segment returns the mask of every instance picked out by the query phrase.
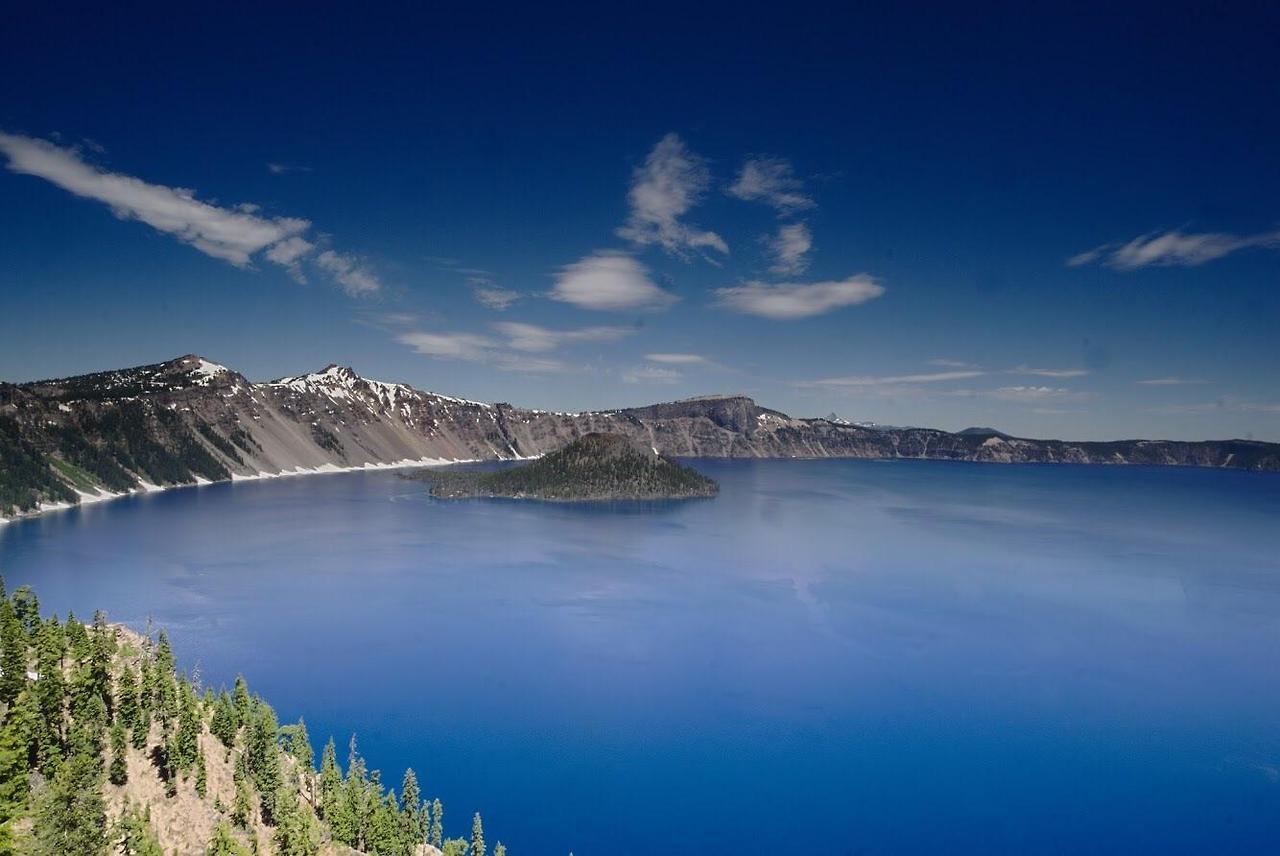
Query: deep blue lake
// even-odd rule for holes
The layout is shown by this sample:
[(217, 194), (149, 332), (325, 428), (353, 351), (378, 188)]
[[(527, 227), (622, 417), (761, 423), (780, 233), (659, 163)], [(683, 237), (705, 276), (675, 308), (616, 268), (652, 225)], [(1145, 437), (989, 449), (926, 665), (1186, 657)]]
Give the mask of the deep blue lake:
[(444, 802), (446, 833), (466, 834), (472, 811), (484, 811), (487, 838), (504, 840), (516, 856), (633, 854), (1273, 853), (1280, 838), (1280, 476), (1202, 470), (852, 461), (695, 461), (723, 485), (717, 500), (609, 507), (488, 501), (437, 502), (393, 473), (342, 474), (212, 486), (143, 496), (0, 526), (0, 566), (10, 586), (33, 584), (45, 608), (88, 617), (96, 606), (140, 629), (149, 617), (168, 629), (186, 668), (198, 663), (206, 683), (230, 682), (239, 670), (287, 721), (304, 715), (316, 744), (357, 732), (363, 753), (396, 787), (407, 763)]

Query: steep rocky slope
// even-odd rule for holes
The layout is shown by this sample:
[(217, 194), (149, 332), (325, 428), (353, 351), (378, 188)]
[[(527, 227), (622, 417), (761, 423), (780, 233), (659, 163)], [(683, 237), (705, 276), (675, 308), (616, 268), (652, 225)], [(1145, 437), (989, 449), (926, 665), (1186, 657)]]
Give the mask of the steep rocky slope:
[(1130, 440), (1106, 443), (1019, 439), (978, 432), (956, 434), (932, 429), (867, 427), (833, 419), (796, 419), (740, 396), (707, 397), (630, 409), (581, 413), (559, 413), (463, 400), (360, 377), (348, 368), (333, 366), (311, 374), (255, 384), (235, 371), (193, 355), (160, 364), (19, 385), (0, 383), (0, 516), (154, 487), (300, 472), (463, 460), (520, 458), (541, 455), (590, 432), (622, 434), (667, 456), (919, 458), (1000, 462), (1132, 463), (1280, 470), (1280, 445), (1248, 441), (1188, 442)]

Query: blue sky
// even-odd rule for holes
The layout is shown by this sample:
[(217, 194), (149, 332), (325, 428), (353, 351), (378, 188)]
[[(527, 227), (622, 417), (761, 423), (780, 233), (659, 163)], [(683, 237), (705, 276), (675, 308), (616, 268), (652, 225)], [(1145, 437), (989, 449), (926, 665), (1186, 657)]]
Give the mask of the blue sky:
[(1280, 13), (1263, 5), (1014, 11), (969, 15), (910, 5), (835, 14), (797, 7), (601, 8), (574, 10), (401, 11), (344, 15), (257, 10), (250, 15), (107, 9), (66, 18), (28, 8), (8, 15), (0, 43), (0, 378), (21, 381), (199, 353), (262, 379), (344, 363), (367, 375), (467, 397), (560, 409), (624, 406), (711, 392), (744, 392), (787, 412), (956, 429), (978, 423), (1029, 436), (1280, 439), (1280, 148), (1280, 66), (1273, 51)]

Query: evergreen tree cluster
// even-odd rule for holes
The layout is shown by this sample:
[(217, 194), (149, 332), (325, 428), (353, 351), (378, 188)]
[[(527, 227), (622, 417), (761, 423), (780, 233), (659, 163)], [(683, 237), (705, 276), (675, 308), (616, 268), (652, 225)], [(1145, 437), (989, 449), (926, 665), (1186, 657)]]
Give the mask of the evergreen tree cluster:
[[(151, 806), (126, 803), (110, 824), (105, 787), (128, 784), (131, 758), (141, 754), (165, 785), (166, 799), (177, 796), (180, 783), (205, 799), (209, 776), (200, 736), (207, 729), (232, 767), (233, 805), (214, 804), (222, 813), (204, 852), (213, 856), (245, 856), (258, 853), (253, 829), (268, 828), (273, 852), (287, 856), (315, 856), (327, 841), (377, 856), (416, 856), (426, 844), (453, 856), (487, 856), (480, 814), (473, 816), (471, 838), (446, 838), (441, 800), (426, 798), (414, 770), (406, 770), (398, 791), (383, 784), (379, 771), (369, 770), (352, 736), (344, 770), (332, 739), (323, 748), (318, 771), (305, 721), (280, 727), (275, 711), (238, 677), (231, 690), (199, 691), (199, 679), (179, 673), (167, 634), (143, 637), (139, 651), (98, 613), (87, 627), (73, 616), (41, 618), (37, 596), (24, 586), (7, 597), (0, 579), (0, 856), (19, 853), (41, 856), (118, 853), (159, 856), (163, 853), (151, 823)], [(498, 843), (492, 856), (505, 856), (505, 848)]]
[(57, 478), (40, 449), (23, 437), (16, 421), (9, 417), (0, 416), (0, 480), (0, 513), (12, 508), (21, 511), (30, 511), (36, 508), (43, 497), (56, 501), (77, 502), (78, 497), (73, 490)]
[(566, 501), (583, 500), (681, 498), (714, 496), (718, 491), (718, 483), (688, 467), (638, 446), (628, 438), (617, 434), (590, 433), (541, 458), (516, 467), (492, 471), (470, 470), (432, 470), (422, 476), (432, 481), (431, 494), (441, 498), (480, 496), (531, 498)]

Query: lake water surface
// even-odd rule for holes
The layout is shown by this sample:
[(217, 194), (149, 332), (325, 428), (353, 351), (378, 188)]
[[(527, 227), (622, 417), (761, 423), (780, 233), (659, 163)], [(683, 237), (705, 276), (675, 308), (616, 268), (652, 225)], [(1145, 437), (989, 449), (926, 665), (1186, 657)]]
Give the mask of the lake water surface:
[(138, 628), (150, 617), (169, 630), (180, 657), (216, 686), (241, 672), (287, 721), (304, 715), (316, 743), (358, 732), (362, 752), (396, 786), (407, 763), (445, 804), (447, 833), (466, 834), (472, 811), (483, 810), (489, 840), (502, 839), (516, 856), (633, 854), (1275, 853), (1280, 841), (1280, 476), (1202, 470), (849, 461), (695, 461), (723, 485), (717, 500), (611, 507), (487, 501), (435, 502), (393, 473), (363, 473), (208, 486), (123, 500), (0, 526), (0, 566), (10, 586), (33, 584), (45, 607), (87, 618), (96, 606)]

